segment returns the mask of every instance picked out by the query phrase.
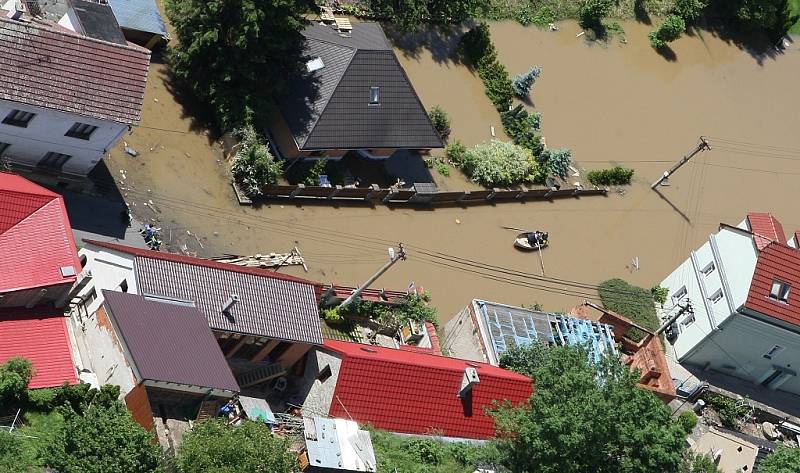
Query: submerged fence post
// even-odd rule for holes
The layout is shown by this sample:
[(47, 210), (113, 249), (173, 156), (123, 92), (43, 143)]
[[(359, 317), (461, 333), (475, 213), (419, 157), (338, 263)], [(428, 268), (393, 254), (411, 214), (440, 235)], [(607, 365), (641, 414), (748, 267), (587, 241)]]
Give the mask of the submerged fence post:
[(292, 198), (296, 197), (299, 194), (305, 189), (305, 185), (303, 184), (298, 184), (294, 190), (289, 194), (289, 197)]

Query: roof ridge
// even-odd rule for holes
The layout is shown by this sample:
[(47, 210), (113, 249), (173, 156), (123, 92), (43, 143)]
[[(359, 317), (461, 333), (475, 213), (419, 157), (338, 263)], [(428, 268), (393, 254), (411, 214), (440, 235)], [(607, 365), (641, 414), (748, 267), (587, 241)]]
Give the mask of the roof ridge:
[(243, 274), (247, 274), (266, 278), (306, 284), (313, 286), (321, 285), (321, 283), (290, 275), (263, 270), (259, 268), (253, 268), (241, 266), (229, 263), (224, 263), (208, 259), (174, 253), (149, 250), (111, 242), (106, 242), (90, 239), (81, 239), (85, 243), (90, 244), (139, 257), (173, 262), (183, 264), (198, 266)]
[(145, 54), (149, 57), (152, 53), (145, 48), (126, 41), (126, 44), (115, 43), (88, 36), (82, 35), (66, 28), (55, 28), (56, 23), (45, 22), (40, 20), (26, 21), (13, 20), (1, 15), (0, 16), (0, 25), (4, 22), (10, 25), (18, 25), (25, 28), (33, 28), (78, 39), (82, 39), (94, 42)]
[[(335, 46), (340, 46), (344, 48), (352, 50), (353, 54), (349, 58), (345, 66), (342, 71), (342, 73), (338, 78), (336, 84), (331, 93), (327, 98), (322, 106), (320, 111), (313, 123), (310, 124), (309, 128), (310, 132), (305, 137), (301, 146), (302, 149), (308, 142), (314, 133), (317, 124), (320, 120), (339, 87), (343, 78), (346, 74), (353, 60), (360, 50), (358, 48), (342, 45), (325, 40), (319, 40)], [(311, 39), (317, 40), (317, 38), (306, 38), (306, 40)]]

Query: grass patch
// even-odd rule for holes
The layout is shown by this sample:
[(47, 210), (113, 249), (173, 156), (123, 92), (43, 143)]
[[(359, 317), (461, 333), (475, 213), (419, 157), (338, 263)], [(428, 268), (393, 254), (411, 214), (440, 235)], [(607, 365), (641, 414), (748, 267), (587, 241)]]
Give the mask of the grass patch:
[[(659, 321), (657, 317), (652, 294), (649, 290), (632, 285), (621, 279), (611, 279), (600, 283), (598, 290), (601, 301), (606, 308), (630, 319), (635, 323), (649, 330), (654, 331), (659, 327)], [(636, 341), (641, 340), (644, 336), (643, 332), (634, 328), (628, 332), (628, 336)]]
[(789, 28), (788, 33), (798, 35), (800, 35), (800, 0), (788, 0), (787, 4), (788, 14), (789, 18), (797, 18), (796, 22)]

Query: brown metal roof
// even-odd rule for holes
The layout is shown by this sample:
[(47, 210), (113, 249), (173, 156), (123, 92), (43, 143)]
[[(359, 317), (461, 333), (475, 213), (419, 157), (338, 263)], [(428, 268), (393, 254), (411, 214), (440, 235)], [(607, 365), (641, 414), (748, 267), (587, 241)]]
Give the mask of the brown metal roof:
[(36, 21), (22, 22), (0, 17), (0, 44), (4, 45), (0, 59), (0, 99), (77, 114), (103, 120), (111, 120), (126, 124), (139, 122), (151, 52), (137, 46), (117, 44), (79, 35), (54, 25), (44, 24)]
[[(272, 277), (265, 271), (258, 275), (215, 266), (193, 264), (138, 255), (135, 260), (137, 283), (141, 293), (195, 302), (198, 309), (206, 315), (210, 327), (214, 329), (303, 343), (322, 344), (322, 339), (319, 312), (313, 284)], [(222, 313), (222, 307), (232, 294), (238, 295), (240, 299), (231, 309), (228, 315)], [(240, 267), (218, 263), (223, 266)]]
[(103, 290), (105, 305), (119, 337), (124, 343), (140, 376), (145, 380), (160, 381), (199, 387), (239, 392), (239, 387), (202, 313), (193, 306), (153, 301), (139, 295)]

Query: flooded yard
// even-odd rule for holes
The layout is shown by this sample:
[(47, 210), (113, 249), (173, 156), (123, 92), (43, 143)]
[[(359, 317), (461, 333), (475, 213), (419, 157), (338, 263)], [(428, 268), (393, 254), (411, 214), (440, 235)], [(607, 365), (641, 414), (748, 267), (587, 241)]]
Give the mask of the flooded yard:
[[(310, 279), (355, 286), (373, 273), (386, 259), (386, 246), (403, 241), (407, 247), (409, 259), (394, 266), (376, 285), (401, 290), (412, 282), (429, 290), (444, 322), (473, 298), (486, 298), (510, 304), (542, 303), (547, 310), (562, 310), (596, 295), (590, 286), (613, 276), (647, 287), (660, 280), (722, 223), (738, 223), (747, 211), (770, 211), (783, 221), (787, 233), (800, 228), (797, 210), (800, 143), (798, 132), (800, 53), (797, 42), (777, 57), (757, 57), (709, 33), (701, 31), (672, 43), (674, 57), (665, 58), (650, 49), (646, 36), (650, 26), (629, 22), (623, 24), (628, 43), (591, 44), (577, 37), (578, 25), (565, 22), (558, 33), (507, 23), (492, 24), (492, 35), (501, 59), (512, 75), (539, 64), (544, 71), (532, 90), (532, 105), (543, 114), (543, 130), (548, 147), (570, 147), (578, 164), (585, 170), (619, 164), (637, 169), (634, 183), (620, 194), (576, 200), (428, 210), (282, 204), (278, 203), (255, 208), (236, 205), (219, 146), (197, 127), (168, 90), (164, 65), (152, 65), (141, 123), (125, 140), (142, 154), (136, 158), (125, 155), (121, 147), (112, 151), (108, 164), (115, 178), (125, 174), (123, 189), (138, 216), (158, 219), (165, 236), (204, 256), (288, 251), (296, 244), (307, 258)], [(431, 33), (433, 48), (395, 50), (426, 108), (440, 104), (452, 117), (453, 137), (472, 145), (490, 139), (492, 125), (498, 138), (504, 138), (499, 117), (484, 94), (482, 82), (465, 67), (447, 58), (453, 41)], [(547, 280), (537, 280), (542, 266), (537, 255), (520, 253), (511, 246), (515, 233), (502, 226), (549, 230), (551, 245), (542, 254)], [(660, 174), (696, 144), (700, 135), (708, 136), (713, 150), (701, 153), (675, 174), (660, 196), (648, 187)], [(456, 173), (444, 183), (451, 189), (465, 181)], [(282, 270), (303, 276), (303, 270), (295, 267)], [(630, 265), (638, 256), (640, 270)]]

